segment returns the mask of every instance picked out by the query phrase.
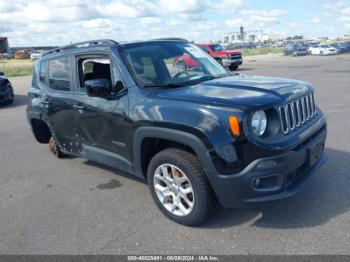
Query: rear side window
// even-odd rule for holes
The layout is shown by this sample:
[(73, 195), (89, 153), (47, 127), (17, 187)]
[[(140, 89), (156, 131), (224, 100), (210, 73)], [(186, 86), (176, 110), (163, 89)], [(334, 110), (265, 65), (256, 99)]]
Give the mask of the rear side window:
[(70, 89), (70, 65), (68, 57), (61, 57), (61, 58), (50, 60), (48, 64), (49, 70), (49, 87), (52, 89), (62, 91), (69, 91)]

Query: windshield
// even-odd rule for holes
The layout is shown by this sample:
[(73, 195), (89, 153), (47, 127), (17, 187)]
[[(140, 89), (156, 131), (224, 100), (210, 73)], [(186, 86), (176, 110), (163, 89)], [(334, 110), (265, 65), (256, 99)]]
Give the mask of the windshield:
[(220, 45), (212, 45), (211, 47), (214, 51), (219, 52), (224, 50), (224, 48)]
[(138, 84), (146, 87), (149, 86), (182, 86), (189, 85), (216, 78), (229, 75), (227, 71), (205, 52), (196, 46), (189, 43), (172, 42), (153, 42), (133, 44), (126, 45), (123, 50), (124, 58), (129, 66), (129, 69)]

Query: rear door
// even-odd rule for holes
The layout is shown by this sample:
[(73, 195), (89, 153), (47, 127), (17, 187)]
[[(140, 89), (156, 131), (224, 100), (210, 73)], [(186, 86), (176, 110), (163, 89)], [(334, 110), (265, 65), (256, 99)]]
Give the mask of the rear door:
[(77, 132), (75, 111), (73, 107), (74, 103), (74, 99), (71, 97), (71, 93), (74, 88), (72, 78), (72, 67), (73, 57), (69, 56), (61, 56), (55, 58), (49, 59), (42, 64), (39, 81), (46, 87), (43, 90), (40, 102), (46, 110), (47, 119), (50, 129), (58, 143), (60, 144), (65, 151), (72, 153), (79, 153)]

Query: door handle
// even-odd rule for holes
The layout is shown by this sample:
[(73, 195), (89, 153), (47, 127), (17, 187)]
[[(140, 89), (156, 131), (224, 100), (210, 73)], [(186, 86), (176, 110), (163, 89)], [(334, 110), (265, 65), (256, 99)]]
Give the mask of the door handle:
[(85, 109), (85, 107), (81, 105), (73, 105), (73, 108), (76, 109), (81, 110)]

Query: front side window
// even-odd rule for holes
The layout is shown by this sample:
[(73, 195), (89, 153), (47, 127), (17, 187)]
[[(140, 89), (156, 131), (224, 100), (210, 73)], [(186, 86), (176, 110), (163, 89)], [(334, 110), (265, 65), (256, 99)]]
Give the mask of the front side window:
[(69, 91), (70, 89), (70, 69), (69, 58), (67, 57), (62, 57), (60, 58), (51, 60), (50, 59), (48, 64), (49, 68), (49, 87), (52, 89), (62, 91)]
[(146, 43), (131, 44), (124, 46), (123, 55), (128, 66), (137, 83), (143, 86), (178, 86), (189, 85), (215, 78), (229, 75), (225, 69), (220, 65), (210, 56), (200, 48), (190, 43), (170, 42), (150, 42)]
[(110, 83), (112, 83), (111, 74), (110, 60), (108, 56), (94, 56), (90, 57), (85, 57), (79, 58), (78, 63), (79, 80), (81, 88), (85, 88), (85, 81), (99, 79), (104, 79), (109, 80)]

